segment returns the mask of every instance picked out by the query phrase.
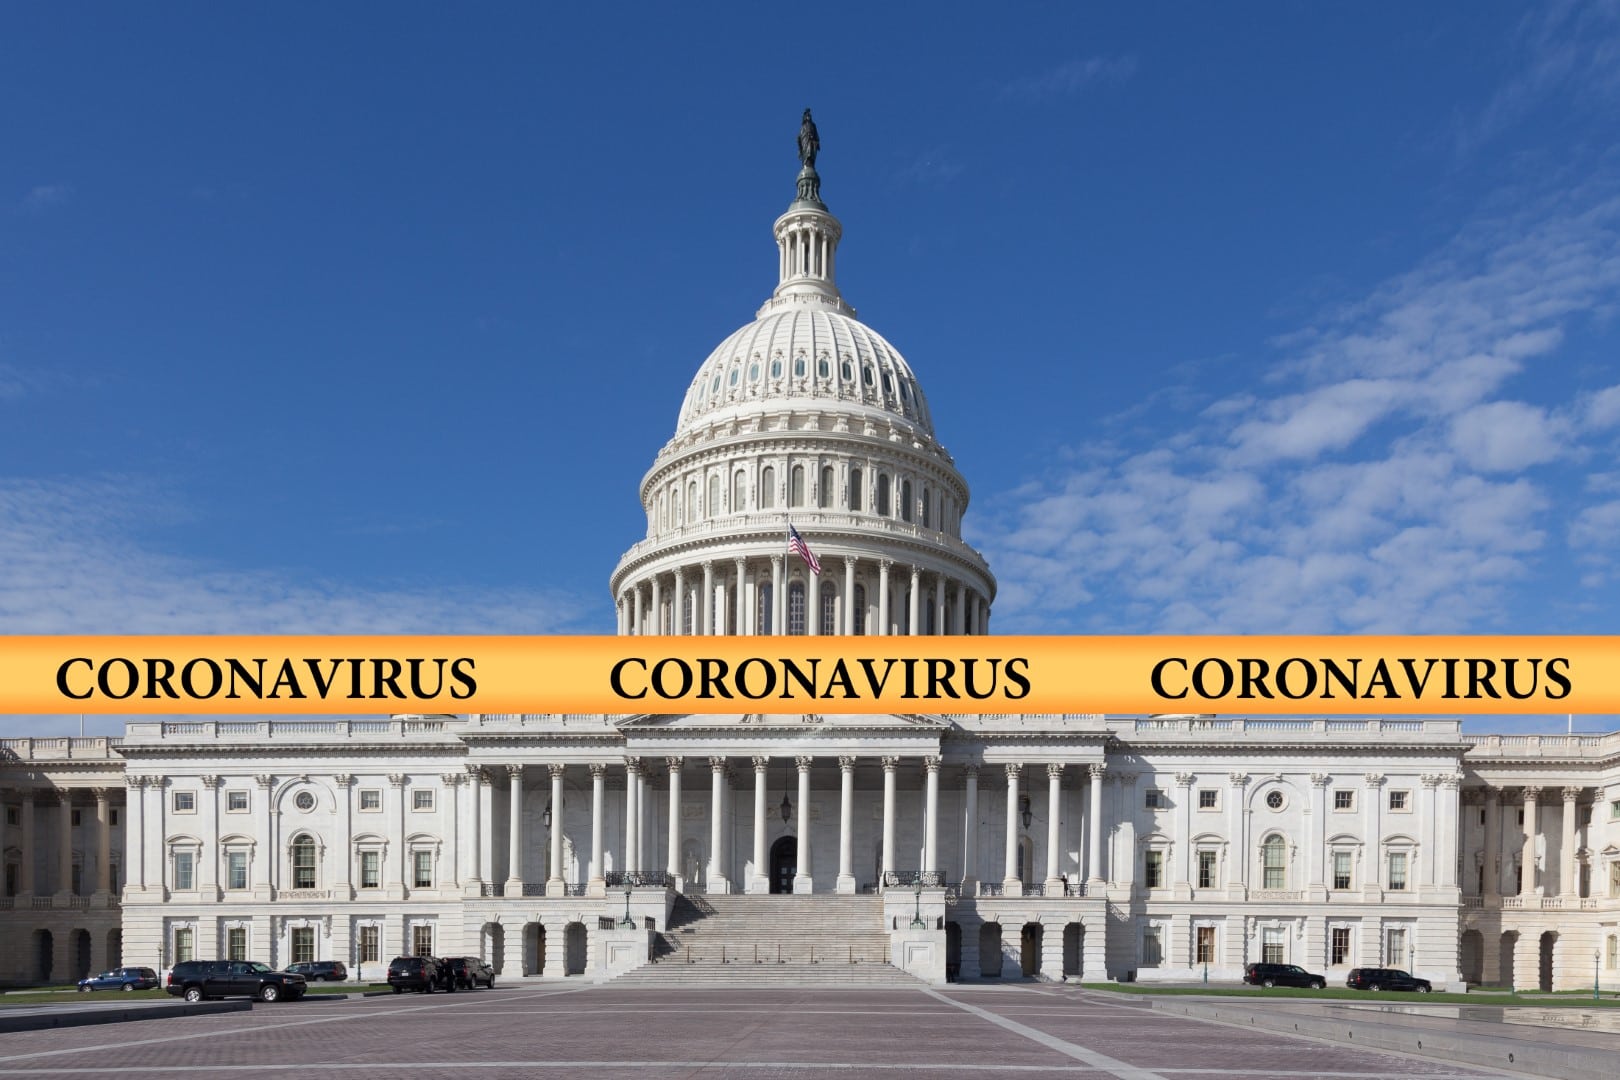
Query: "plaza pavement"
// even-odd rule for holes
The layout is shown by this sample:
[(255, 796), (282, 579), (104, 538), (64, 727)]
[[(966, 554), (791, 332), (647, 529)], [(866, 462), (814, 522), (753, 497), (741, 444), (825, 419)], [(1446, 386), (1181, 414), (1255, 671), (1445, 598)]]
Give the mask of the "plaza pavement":
[(698, 1077), (774, 1080), (791, 1077), (884, 1078), (952, 1076), (1067, 1077), (1136, 1080), (1218, 1077), (1394, 1080), (1533, 1075), (1344, 1045), (1171, 1013), (1147, 1001), (1058, 986), (953, 986), (945, 990), (643, 989), (527, 983), (456, 995), (412, 995), (255, 1005), (251, 1012), (0, 1035), (0, 1077), (188, 1076), (397, 1078), (451, 1076), (487, 1078), (609, 1076), (640, 1080)]

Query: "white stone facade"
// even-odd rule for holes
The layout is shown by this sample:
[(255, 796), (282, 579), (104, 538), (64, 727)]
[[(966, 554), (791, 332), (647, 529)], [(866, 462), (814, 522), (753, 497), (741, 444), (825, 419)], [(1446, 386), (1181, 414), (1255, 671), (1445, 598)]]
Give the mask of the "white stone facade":
[[(120, 962), (165, 967), (186, 956), (344, 960), (374, 978), (397, 953), (482, 954), (511, 976), (610, 975), (645, 962), (679, 892), (856, 894), (882, 889), (893, 960), (926, 976), (1236, 980), (1249, 960), (1296, 962), (1337, 982), (1352, 966), (1406, 966), (1438, 983), (1620, 987), (1620, 736), (1465, 738), (1456, 720), (1264, 719), (1066, 715), (664, 717), (537, 714), (344, 720), (137, 722), (122, 739), (7, 739), (0, 760), (0, 982), (59, 981)], [(611, 575), (621, 634), (987, 634), (996, 584), (983, 558), (960, 539), (969, 488), (936, 436), (921, 385), (898, 351), (856, 319), (833, 280), (840, 225), (821, 203), (808, 168), (797, 199), (775, 224), (780, 282), (753, 322), (729, 336), (699, 368), (671, 438), (640, 485), (648, 528)], [(821, 561), (819, 576), (786, 546), (790, 520)]]

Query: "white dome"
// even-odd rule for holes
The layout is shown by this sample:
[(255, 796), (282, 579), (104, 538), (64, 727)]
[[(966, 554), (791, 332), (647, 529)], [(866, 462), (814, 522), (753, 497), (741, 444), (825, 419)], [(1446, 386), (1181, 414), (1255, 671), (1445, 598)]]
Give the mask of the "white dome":
[(905, 359), (884, 338), (854, 318), (829, 307), (794, 304), (760, 317), (727, 337), (701, 366), (685, 397), (677, 427), (677, 438), (694, 425), (711, 423), (737, 415), (758, 413), (762, 407), (801, 408), (875, 414), (901, 419), (932, 441), (933, 429), (925, 397)]

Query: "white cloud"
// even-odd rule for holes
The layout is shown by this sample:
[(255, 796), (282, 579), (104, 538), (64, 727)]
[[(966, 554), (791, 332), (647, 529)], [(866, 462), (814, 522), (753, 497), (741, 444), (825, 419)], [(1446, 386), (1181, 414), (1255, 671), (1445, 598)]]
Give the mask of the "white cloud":
[(1555, 460), (1563, 449), (1562, 424), (1549, 416), (1544, 409), (1516, 401), (1496, 401), (1472, 407), (1456, 416), (1452, 424), (1451, 445), (1465, 462), (1476, 469), (1498, 472), (1515, 471)]
[(1003, 99), (1032, 103), (1073, 96), (1088, 86), (1099, 83), (1121, 82), (1131, 77), (1136, 70), (1137, 62), (1133, 54), (1115, 57), (1097, 56), (1073, 59), (1049, 69), (1012, 80), (1001, 87), (1000, 95)]
[(21, 208), (27, 213), (39, 213), (66, 202), (72, 194), (72, 188), (64, 184), (36, 185), (21, 200)]

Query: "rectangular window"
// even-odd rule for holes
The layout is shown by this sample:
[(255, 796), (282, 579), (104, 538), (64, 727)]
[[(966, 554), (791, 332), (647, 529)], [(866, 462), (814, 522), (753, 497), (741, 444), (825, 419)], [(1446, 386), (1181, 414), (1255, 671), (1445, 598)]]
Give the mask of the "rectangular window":
[(176, 851), (173, 856), (174, 882), (174, 888), (178, 891), (190, 891), (195, 887), (194, 881), (195, 858), (194, 853), (187, 851)]
[(308, 927), (294, 927), (291, 932), (291, 953), (293, 962), (304, 963), (315, 961), (315, 929)]
[(363, 812), (377, 812), (381, 810), (381, 789), (362, 789), (359, 794), (359, 809)]
[(1408, 858), (1406, 852), (1389, 852), (1388, 857), (1388, 889), (1393, 890), (1405, 890), (1407, 886), (1407, 866)]
[(1144, 886), (1149, 889), (1161, 888), (1163, 884), (1163, 862), (1164, 852), (1155, 850), (1150, 850), (1144, 853), (1145, 860), (1144, 873)]
[(364, 925), (359, 928), (360, 937), (359, 960), (363, 962), (377, 962), (380, 958), (380, 928), (375, 925)]
[(1333, 888), (1337, 890), (1351, 889), (1352, 885), (1351, 871), (1352, 865), (1352, 853), (1348, 851), (1334, 851), (1332, 855), (1333, 877)]
[(374, 889), (380, 887), (380, 853), (373, 851), (360, 852), (360, 888), (365, 889)]
[(119, 812), (118, 808), (114, 807), (109, 809), (109, 825), (115, 827), (119, 824)]
[(71, 872), (71, 893), (74, 895), (83, 895), (82, 880), (83, 882), (83, 867), (81, 862), (76, 862), (72, 865)]
[(1211, 926), (1198, 926), (1196, 930), (1195, 963), (1202, 964), (1210, 964), (1215, 962), (1215, 928)]
[(5, 811), (5, 818), (8, 826), (20, 826), (20, 815), (17, 807), (7, 807)]
[(1205, 889), (1217, 887), (1217, 852), (1210, 850), (1201, 850), (1197, 852), (1198, 878), (1198, 888)]
[(82, 823), (82, 811), (78, 809), (71, 810), (71, 827), (80, 827)]
[(248, 854), (244, 851), (230, 851), (226, 853), (227, 889), (234, 890), (244, 890), (248, 888)]
[(1588, 805), (1578, 807), (1577, 818), (1577, 822), (1578, 826), (1583, 827), (1590, 826), (1593, 815), (1593, 808)]
[(1336, 966), (1348, 963), (1350, 955), (1350, 929), (1346, 927), (1335, 927), (1331, 929), (1330, 944), (1330, 965)]
[(412, 926), (412, 956), (433, 956), (433, 927), (428, 924), (418, 924)]
[(1281, 890), (1286, 888), (1286, 844), (1280, 842), (1268, 842), (1263, 848), (1263, 888), (1270, 890)]
[(1264, 927), (1262, 941), (1262, 962), (1269, 963), (1282, 963), (1286, 962), (1284, 947), (1283, 929), (1279, 927)]
[(227, 952), (226, 959), (236, 961), (244, 961), (248, 959), (248, 934), (247, 927), (237, 927), (227, 928)]
[(414, 811), (431, 811), (434, 807), (434, 792), (430, 789), (418, 789), (412, 791), (412, 806)]
[(1611, 820), (1620, 820), (1620, 799), (1611, 800), (1609, 804), (1610, 808), (1610, 816)]
[(1161, 789), (1151, 788), (1145, 792), (1145, 807), (1149, 809), (1161, 809), (1167, 806), (1165, 794)]
[(172, 795), (172, 809), (174, 813), (193, 813), (195, 809), (195, 793), (190, 791), (174, 791)]
[(1386, 965), (1404, 968), (1408, 967), (1410, 958), (1408, 954), (1407, 935), (1405, 928), (1393, 927), (1386, 930)]
[(1198, 806), (1200, 810), (1213, 810), (1218, 809), (1218, 789), (1200, 789), (1198, 793)]
[(248, 812), (250, 808), (248, 791), (243, 790), (227, 791), (227, 812), (239, 813)]
[(177, 927), (174, 932), (174, 958), (176, 963), (194, 960), (194, 931), (188, 927)]
[(1620, 897), (1620, 861), (1614, 861), (1610, 863), (1609, 886), (1609, 895), (1612, 897)]
[(1390, 790), (1388, 794), (1388, 809), (1393, 812), (1406, 812), (1410, 807), (1409, 791), (1403, 790)]
[(20, 866), (16, 863), (7, 862), (5, 866), (5, 878), (4, 885), (6, 897), (16, 897), (18, 890)]
[(1338, 811), (1354, 811), (1354, 791), (1347, 789), (1335, 789), (1333, 793), (1333, 810)]
[(413, 887), (424, 888), (432, 886), (432, 851), (415, 851), (413, 855)]
[(1147, 926), (1143, 932), (1142, 959), (1142, 967), (1158, 967), (1162, 962), (1162, 946), (1159, 926)]

